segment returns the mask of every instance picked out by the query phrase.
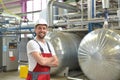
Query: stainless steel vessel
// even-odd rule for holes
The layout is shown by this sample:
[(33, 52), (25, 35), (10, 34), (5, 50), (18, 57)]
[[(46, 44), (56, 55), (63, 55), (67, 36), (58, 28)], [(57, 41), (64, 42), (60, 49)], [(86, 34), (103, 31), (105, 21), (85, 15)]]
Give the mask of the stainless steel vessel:
[(78, 53), (78, 57), (79, 65), (81, 66), (82, 70), (87, 77), (91, 80), (119, 80), (120, 78), (120, 31), (118, 30), (101, 29), (96, 29), (98, 30), (95, 30), (87, 34), (82, 40), (79, 46)]
[(48, 34), (46, 39), (49, 39), (53, 46), (55, 50), (57, 57), (58, 55), (59, 62), (59, 66), (57, 67), (52, 68), (51, 70), (51, 74), (54, 74), (52, 75), (60, 73), (62, 71), (67, 67), (71, 70), (74, 69), (79, 68), (78, 59), (78, 52), (77, 54), (79, 44), (81, 39), (80, 36), (76, 35), (78, 34), (63, 32), (51, 32)]

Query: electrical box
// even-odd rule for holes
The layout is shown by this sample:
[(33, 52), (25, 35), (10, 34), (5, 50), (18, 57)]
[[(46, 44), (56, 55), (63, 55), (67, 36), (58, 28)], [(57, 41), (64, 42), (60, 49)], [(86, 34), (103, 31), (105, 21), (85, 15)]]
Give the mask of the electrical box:
[(17, 36), (6, 36), (8, 35), (0, 37), (0, 57), (1, 61), (0, 59), (0, 65), (3, 71), (16, 70), (18, 69), (18, 43), (17, 39), (18, 41)]

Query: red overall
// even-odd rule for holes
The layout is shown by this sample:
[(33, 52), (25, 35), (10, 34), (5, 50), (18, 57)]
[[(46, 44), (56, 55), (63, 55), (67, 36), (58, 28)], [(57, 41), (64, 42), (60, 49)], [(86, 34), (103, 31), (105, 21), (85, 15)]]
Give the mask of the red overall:
[[(28, 80), (50, 80), (50, 67), (46, 66), (43, 66), (37, 63), (37, 64), (33, 71), (29, 71), (28, 74), (27, 78), (25, 79)], [(51, 57), (53, 55), (50, 53), (44, 53), (43, 49), (41, 47), (39, 43), (40, 48), (42, 53), (41, 53), (43, 57)], [(51, 52), (48, 44), (47, 43), (49, 51)]]

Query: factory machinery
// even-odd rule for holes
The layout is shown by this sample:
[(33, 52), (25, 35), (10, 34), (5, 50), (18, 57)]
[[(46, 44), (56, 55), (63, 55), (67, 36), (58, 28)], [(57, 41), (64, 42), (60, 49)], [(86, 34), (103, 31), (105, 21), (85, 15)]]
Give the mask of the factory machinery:
[(0, 68), (2, 71), (17, 70), (18, 68), (18, 49), (17, 36), (13, 35), (7, 35), (5, 36), (1, 36), (0, 39), (0, 58), (1, 56), (0, 61)]
[[(76, 2), (78, 6), (75, 8), (74, 6), (68, 7), (69, 5), (61, 4), (59, 1), (59, 3), (52, 1), (49, 4), (49, 15), (52, 15), (53, 13), (56, 15), (50, 16), (49, 17), (49, 22), (50, 26), (56, 28), (57, 26), (60, 30), (61, 28), (58, 27), (62, 27), (62, 31), (61, 29), (62, 34), (70, 34), (72, 38), (72, 34), (79, 36), (80, 40), (79, 40), (75, 38), (73, 39), (78, 40), (79, 44), (79, 47), (76, 46), (76, 49), (73, 48), (73, 45), (67, 47), (68, 49), (65, 48), (65, 50), (63, 50), (69, 54), (69, 58), (72, 53), (75, 56), (76, 52), (73, 53), (70, 50), (70, 49), (74, 49), (75, 51), (77, 48), (77, 55), (79, 66), (81, 70), (79, 70), (81, 73), (82, 71), (85, 76), (84, 80), (85, 79), (92, 80), (118, 80), (120, 79), (119, 74), (120, 76), (120, 67), (119, 69), (120, 61), (119, 63), (120, 55), (119, 42), (120, 38), (120, 34), (119, 28), (120, 30), (119, 23), (119, 5), (120, 1), (115, 0), (112, 5), (112, 1), (110, 0), (103, 0), (100, 2), (96, 0), (78, 0), (80, 1)], [(70, 41), (66, 39), (67, 42), (62, 41), (59, 35), (56, 37), (59, 37), (58, 38), (50, 36), (55, 39), (51, 40), (51, 41), (55, 47), (56, 53), (58, 56), (59, 54), (57, 44), (59, 44), (59, 48), (62, 45), (63, 49), (62, 47), (61, 50), (64, 49), (65, 44), (67, 46), (68, 44), (66, 43)], [(60, 7), (59, 11), (61, 11), (61, 7), (62, 8), (68, 11), (69, 12), (67, 12), (63, 10), (62, 16), (61, 13), (54, 13), (54, 9), (53, 6), (55, 6)], [(84, 78), (74, 76), (70, 77), (71, 75), (68, 74), (67, 78), (76, 80), (77, 79), (82, 79)], [(75, 66), (74, 63), (68, 61), (67, 63), (70, 64), (72, 64)], [(77, 44), (77, 41), (73, 42), (71, 40), (71, 44), (73, 43)], [(117, 2), (118, 6), (117, 6), (113, 4)], [(84, 33), (84, 35), (82, 36), (78, 35), (81, 34)], [(59, 57), (59, 61), (60, 60), (64, 58)], [(100, 6), (100, 3), (102, 3), (102, 6)], [(109, 7), (113, 7), (114, 5), (114, 9)], [(58, 33), (56, 33), (52, 35), (54, 36), (56, 34)], [(79, 74), (80, 77), (83, 74)], [(70, 67), (68, 64), (68, 68), (70, 68)], [(72, 75), (73, 75), (77, 73), (73, 73)], [(69, 53), (69, 51), (71, 52), (71, 54), (70, 54)], [(67, 61), (67, 57), (66, 56), (66, 61)], [(58, 43), (62, 42), (61, 44)], [(63, 61), (62, 64), (63, 62), (65, 66), (65, 64)], [(74, 69), (75, 70), (77, 68), (74, 68)], [(68, 52), (66, 51), (66, 50), (68, 50)], [(76, 63), (75, 63), (76, 65), (78, 64)], [(63, 46), (62, 43), (64, 44)], [(76, 60), (75, 58), (74, 61)], [(87, 3), (88, 1), (88, 5)], [(71, 13), (72, 11), (72, 15)]]
[[(53, 0), (51, 0), (48, 5), (49, 20), (50, 30), (46, 37), (46, 39), (50, 41), (53, 45), (55, 49), (56, 54), (58, 57), (60, 64), (58, 67), (54, 68), (51, 69), (51, 75), (58, 75), (65, 76), (69, 79), (79, 80), (83, 79), (88, 80), (119, 80), (120, 70), (119, 66), (120, 64), (119, 60), (120, 58), (120, 44), (119, 17), (119, 8), (114, 5), (115, 3), (119, 5), (120, 2), (116, 0), (103, 0), (99, 2), (98, 0), (76, 0), (75, 4), (77, 5), (77, 6), (62, 2), (58, 2)], [(0, 38), (1, 46), (1, 55), (0, 53), (1, 58), (0, 67), (5, 70), (12, 70), (17, 69), (19, 63), (20, 64), (27, 64), (26, 43), (31, 39), (34, 37), (33, 28), (34, 24), (32, 24), (27, 27), (25, 27), (29, 25), (21, 25), (19, 24), (21, 26), (16, 26), (14, 29), (13, 27), (7, 28), (2, 28), (1, 33), (3, 29), (4, 31), (5, 29), (4, 35)], [(32, 34), (33, 37), (24, 37), (29, 34)], [(25, 35), (22, 38), (21, 35)], [(13, 68), (13, 65), (17, 65), (15, 66)], [(112, 7), (114, 7), (114, 11), (113, 9)], [(109, 15), (108, 17), (108, 13), (109, 11)], [(58, 11), (58, 13), (55, 12)], [(107, 5), (112, 5), (110, 6)], [(91, 7), (88, 6), (93, 6)], [(82, 79), (81, 77), (82, 74)]]
[(11, 28), (11, 30), (7, 27), (11, 27), (15, 26), (16, 28), (20, 25), (18, 25), (18, 20), (14, 17), (6, 16), (2, 16), (4, 15), (0, 14), (0, 71), (5, 71), (3, 72), (14, 70), (18, 70), (18, 66), (19, 64), (18, 62), (19, 56), (18, 52), (19, 54), (19, 44), (18, 46), (20, 34), (15, 33), (20, 31), (18, 30), (13, 30), (13, 32)]

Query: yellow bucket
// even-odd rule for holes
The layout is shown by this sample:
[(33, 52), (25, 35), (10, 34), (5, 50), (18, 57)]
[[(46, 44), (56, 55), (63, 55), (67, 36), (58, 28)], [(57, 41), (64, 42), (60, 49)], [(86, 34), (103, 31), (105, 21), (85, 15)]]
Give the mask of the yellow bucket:
[(21, 65), (20, 68), (20, 78), (26, 78), (28, 73), (28, 66), (26, 65)]

